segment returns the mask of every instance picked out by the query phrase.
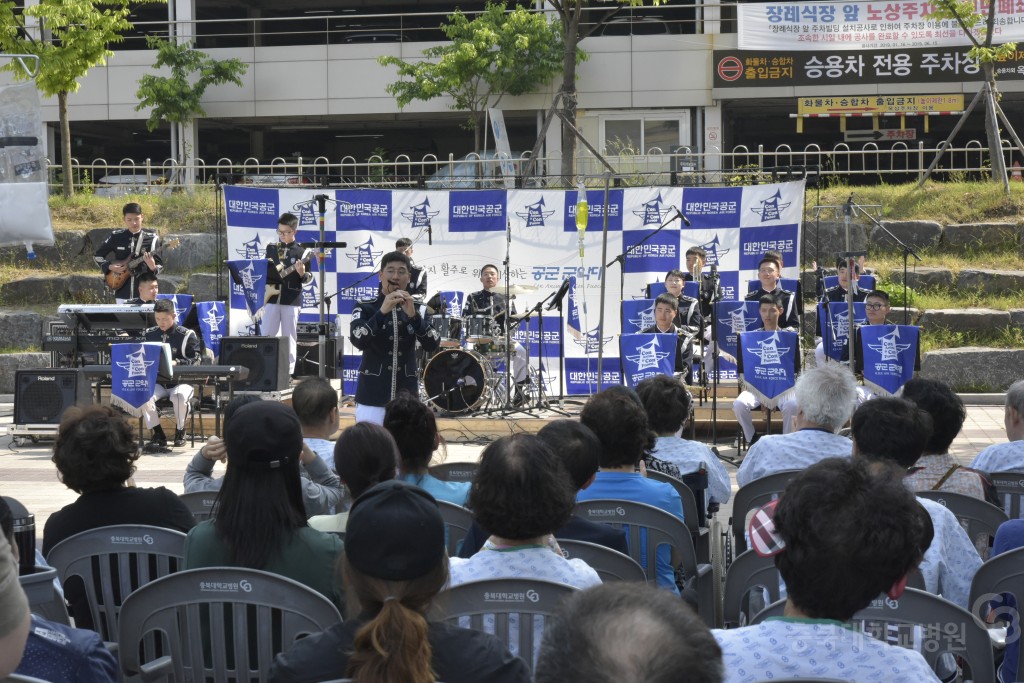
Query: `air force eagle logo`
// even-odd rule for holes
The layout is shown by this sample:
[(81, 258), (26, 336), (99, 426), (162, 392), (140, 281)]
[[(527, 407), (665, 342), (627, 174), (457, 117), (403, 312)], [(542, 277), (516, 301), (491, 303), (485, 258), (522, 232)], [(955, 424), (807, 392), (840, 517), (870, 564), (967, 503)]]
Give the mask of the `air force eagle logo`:
[(243, 243), (241, 249), (235, 249), (236, 253), (242, 258), (248, 260), (260, 259), (264, 256), (260, 239), (260, 235), (257, 233), (252, 240)]
[(719, 323), (727, 327), (734, 335), (745, 331), (759, 318), (746, 315), (746, 306), (740, 305), (739, 307), (728, 312), (729, 317), (724, 319), (719, 319)]
[(629, 319), (629, 323), (641, 331), (646, 329), (654, 325), (655, 319), (655, 306), (653, 305), (646, 310), (636, 311), (639, 317)]
[(221, 322), (226, 318), (222, 315), (218, 315), (216, 309), (210, 308), (207, 313), (206, 317), (202, 319), (203, 323), (209, 326), (210, 330), (212, 330), (214, 334), (218, 334)]
[(912, 344), (900, 344), (896, 342), (900, 338), (899, 329), (897, 326), (889, 334), (879, 337), (880, 344), (874, 345), (868, 343), (868, 348), (875, 352), (879, 353), (881, 357), (881, 361), (898, 361), (900, 354), (910, 348)]
[(666, 358), (670, 353), (666, 351), (661, 351), (658, 339), (655, 337), (649, 342), (636, 348), (636, 355), (626, 355), (627, 360), (637, 364), (637, 371), (642, 371), (652, 369), (658, 369), (660, 362)]
[(757, 342), (757, 346), (753, 348), (747, 347), (746, 351), (758, 356), (762, 366), (775, 365), (781, 365), (781, 356), (789, 352), (790, 347), (779, 347), (779, 337), (777, 332), (766, 340)]
[(595, 328), (587, 333), (585, 339), (573, 339), (577, 345), (584, 347), (585, 353), (589, 354), (598, 352), (602, 347), (612, 340), (612, 336), (601, 338), (598, 328)]
[(781, 191), (777, 190), (775, 194), (771, 197), (760, 201), (760, 207), (751, 207), (750, 210), (761, 218), (761, 222), (766, 222), (781, 219), (781, 212), (788, 208), (792, 202), (781, 203)]
[(440, 210), (434, 211), (430, 211), (430, 203), (428, 197), (424, 197), (423, 201), (419, 204), (410, 206), (408, 211), (401, 212), (401, 216), (410, 221), (411, 228), (423, 228), (431, 224), (431, 219), (439, 214)]
[(156, 361), (149, 361), (145, 360), (145, 348), (141, 347), (135, 352), (131, 353), (126, 356), (126, 362), (118, 362), (115, 364), (128, 372), (128, 378), (143, 377), (147, 376), (147, 368), (154, 364)]
[(634, 214), (642, 219), (643, 225), (657, 225), (661, 223), (670, 211), (670, 208), (667, 206), (659, 193), (655, 199), (645, 203), (638, 209), (633, 210)]
[(246, 268), (239, 270), (239, 276), (242, 281), (243, 292), (251, 292), (255, 290), (255, 284), (261, 280), (263, 276), (256, 276), (254, 273), (254, 266), (251, 262)]
[(543, 227), (547, 218), (554, 214), (555, 210), (547, 210), (544, 198), (542, 196), (536, 203), (524, 206), (525, 212), (516, 211), (516, 216), (522, 219), (526, 222), (526, 227)]
[(709, 266), (713, 265), (718, 266), (722, 266), (721, 259), (732, 250), (726, 248), (721, 248), (718, 234), (711, 240), (699, 246), (706, 252), (706, 259), (705, 266)]
[(379, 257), (383, 254), (383, 250), (373, 250), (374, 243), (371, 235), (367, 241), (362, 244), (357, 246), (355, 252), (346, 252), (346, 256), (355, 262), (357, 268), (372, 268)]

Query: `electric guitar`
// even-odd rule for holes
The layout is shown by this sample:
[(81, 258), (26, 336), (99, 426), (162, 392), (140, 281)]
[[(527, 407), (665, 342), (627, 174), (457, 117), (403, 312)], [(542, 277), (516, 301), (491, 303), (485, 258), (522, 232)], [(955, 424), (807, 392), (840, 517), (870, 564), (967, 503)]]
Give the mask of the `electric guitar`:
[[(144, 261), (144, 257), (152, 251), (146, 251), (134, 258), (130, 257), (109, 262), (111, 266), (120, 264), (126, 266), (123, 271), (117, 272), (111, 270), (104, 276), (106, 287), (112, 291), (116, 291), (121, 288), (126, 281), (135, 274), (137, 269)], [(176, 249), (180, 244), (180, 239), (174, 239), (162, 244), (161, 249)]]
[[(284, 279), (291, 274), (296, 271), (297, 264), (301, 262), (308, 267), (309, 262), (314, 254), (313, 250), (307, 249), (301, 258), (290, 266), (284, 268), (281, 263), (276, 263), (269, 258), (270, 263), (275, 266), (280, 276), (282, 283)], [(268, 283), (265, 287), (265, 294), (264, 303), (269, 303), (271, 298), (280, 294), (282, 287), (281, 283)]]

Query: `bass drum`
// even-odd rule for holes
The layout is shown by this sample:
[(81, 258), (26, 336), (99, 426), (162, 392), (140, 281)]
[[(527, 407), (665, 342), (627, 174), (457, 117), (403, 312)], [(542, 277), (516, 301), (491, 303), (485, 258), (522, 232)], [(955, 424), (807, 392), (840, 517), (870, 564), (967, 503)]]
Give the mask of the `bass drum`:
[(460, 413), (475, 410), (487, 400), (491, 372), (482, 358), (474, 352), (460, 349), (439, 351), (429, 362), (424, 369), (423, 380), (427, 403), (440, 410), (452, 413)]

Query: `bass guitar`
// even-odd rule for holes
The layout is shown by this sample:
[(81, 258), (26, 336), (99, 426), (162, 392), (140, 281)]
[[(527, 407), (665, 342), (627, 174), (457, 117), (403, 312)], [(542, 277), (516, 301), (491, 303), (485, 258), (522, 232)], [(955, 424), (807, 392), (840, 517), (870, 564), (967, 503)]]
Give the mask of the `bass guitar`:
[[(303, 253), (302, 257), (290, 266), (286, 267), (269, 259), (270, 263), (276, 267), (282, 281), (289, 275), (296, 271), (296, 267), (298, 263), (303, 263), (303, 265), (308, 267), (309, 262), (314, 254), (313, 250), (308, 249)], [(270, 284), (269, 282), (265, 287), (265, 294), (264, 303), (269, 303), (272, 297), (279, 295), (282, 287), (281, 283)]]
[[(144, 252), (137, 257), (130, 257), (109, 262), (111, 266), (116, 265), (125, 265), (125, 269), (119, 272), (111, 270), (104, 276), (105, 283), (108, 289), (112, 291), (116, 291), (121, 288), (128, 279), (134, 275), (139, 267), (144, 261), (145, 256), (156, 250), (149, 250)], [(171, 250), (177, 248), (180, 243), (180, 239), (174, 239), (167, 242), (163, 243), (161, 249), (167, 249)]]

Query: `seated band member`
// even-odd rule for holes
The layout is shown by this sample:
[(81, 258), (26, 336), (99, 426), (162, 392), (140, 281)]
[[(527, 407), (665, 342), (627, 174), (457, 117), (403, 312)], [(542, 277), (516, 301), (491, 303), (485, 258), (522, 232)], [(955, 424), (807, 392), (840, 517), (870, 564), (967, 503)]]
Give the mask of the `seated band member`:
[(159, 292), (159, 284), (157, 274), (153, 272), (145, 272), (137, 278), (138, 292), (138, 296), (123, 302), (127, 305), (137, 305), (152, 304), (157, 300), (157, 296)]
[[(500, 271), (496, 265), (486, 264), (480, 269), (480, 280), (483, 288), (467, 296), (463, 312), (463, 316), (480, 315), (492, 316), (501, 329), (505, 330), (508, 315), (516, 315), (515, 301), (508, 301), (503, 293), (497, 290), (500, 279)], [(518, 405), (524, 401), (523, 388), (528, 382), (528, 355), (526, 350), (519, 342), (514, 342), (512, 362), (513, 377), (517, 386), (514, 402)]]
[(783, 289), (779, 284), (781, 273), (778, 259), (773, 256), (765, 255), (758, 264), (758, 279), (760, 283), (759, 289), (750, 293), (745, 297), (745, 301), (760, 301), (764, 295), (770, 294), (776, 297), (781, 303), (783, 310), (783, 315), (779, 323), (779, 329), (799, 331), (799, 308), (800, 304), (794, 293)]
[[(839, 284), (826, 290), (823, 297), (825, 301), (831, 303), (835, 302), (842, 303), (847, 301), (847, 294), (850, 283), (850, 279), (846, 259), (838, 259), (836, 265), (838, 274)], [(820, 365), (826, 362), (823, 344), (820, 340), (824, 335), (824, 329), (822, 325), (822, 320), (818, 319), (816, 335), (818, 339), (815, 351), (816, 364)], [(853, 302), (864, 302), (871, 291), (859, 288), (853, 294)], [(860, 279), (860, 267), (855, 264), (854, 283)]]
[[(755, 433), (752, 415), (753, 410), (760, 407), (760, 401), (749, 391), (743, 390), (733, 404), (733, 411), (742, 429), (744, 438), (749, 445), (753, 445), (759, 437), (755, 438)], [(784, 314), (784, 305), (779, 299), (771, 295), (763, 295), (759, 301), (759, 312), (763, 325), (763, 330), (772, 331), (780, 330), (781, 321)], [(797, 413), (796, 401), (791, 398), (785, 400), (779, 405), (779, 409), (782, 414), (783, 433), (788, 435), (793, 429), (793, 419)], [(736, 358), (739, 372), (743, 373), (742, 362), (742, 353), (738, 353)], [(799, 350), (796, 355), (796, 372), (799, 372), (800, 356)], [(742, 349), (743, 334), (740, 333), (739, 344)]]
[(700, 328), (703, 317), (697, 299), (684, 295), (683, 291), (685, 279), (681, 270), (673, 269), (666, 274), (666, 291), (676, 297), (678, 312), (674, 322), (679, 327), (687, 327)]
[(396, 251), (382, 256), (379, 276), (381, 289), (376, 298), (359, 302), (353, 309), (350, 330), (350, 342), (362, 352), (356, 394), (356, 421), (370, 421), (383, 425), (386, 404), (403, 388), (415, 396), (418, 392), (417, 356), (415, 349), (417, 340), (427, 352), (438, 349), (439, 337), (431, 325), (424, 305), (417, 306), (407, 290), (410, 276), (409, 257)]
[(700, 312), (706, 319), (712, 316), (712, 303), (724, 299), (724, 292), (721, 286), (717, 284), (716, 278), (712, 274), (703, 272), (707, 259), (706, 251), (702, 248), (694, 246), (687, 249), (685, 254), (686, 262), (686, 272), (683, 277), (685, 282), (694, 281), (697, 273), (700, 277)]
[(427, 292), (427, 275), (424, 269), (416, 266), (412, 258), (414, 248), (412, 241), (408, 238), (403, 237), (396, 240), (395, 250), (409, 257), (410, 263), (410, 282), (406, 290), (415, 297), (418, 301), (422, 301)]
[[(679, 327), (677, 322), (679, 318), (678, 299), (672, 294), (667, 292), (658, 296), (655, 302), (655, 324), (643, 330), (642, 333), (672, 334), (676, 336), (676, 351), (675, 372), (683, 374), (687, 383), (692, 385), (692, 376), (691, 365), (693, 354), (692, 336), (697, 333), (696, 329)], [(695, 307), (697, 301), (691, 299)]]
[[(177, 325), (173, 302), (164, 298), (154, 303), (154, 314), (157, 325), (148, 329), (145, 334), (145, 341), (167, 343), (171, 349), (172, 363), (176, 365), (198, 365), (201, 360), (198, 338), (193, 330)], [(146, 427), (152, 430), (151, 439), (146, 448), (147, 452), (166, 449), (167, 440), (160, 424), (155, 401), (169, 396), (173, 406), (176, 424), (173, 446), (179, 447), (185, 445), (184, 425), (189, 411), (189, 402), (195, 392), (190, 384), (172, 383), (156, 384), (153, 399), (143, 407)]]

